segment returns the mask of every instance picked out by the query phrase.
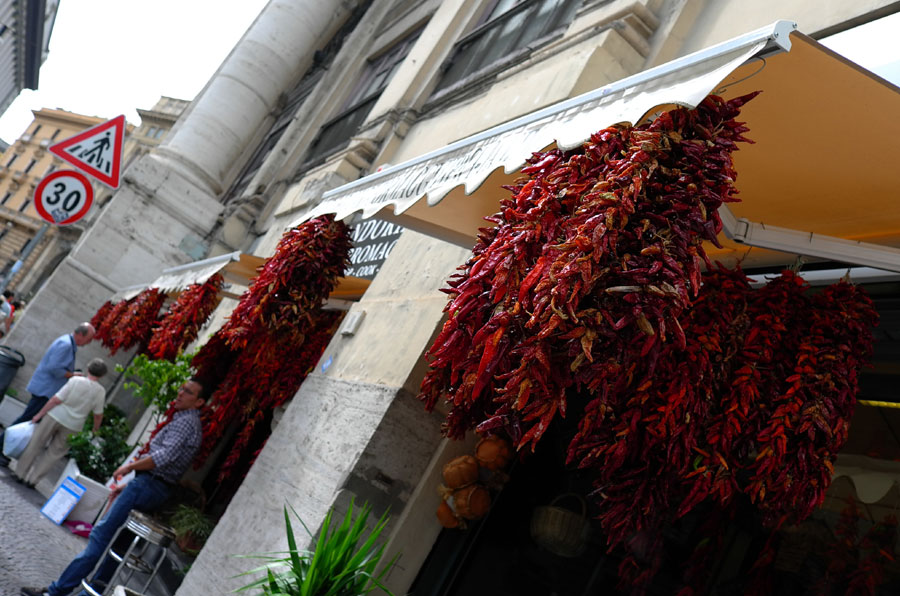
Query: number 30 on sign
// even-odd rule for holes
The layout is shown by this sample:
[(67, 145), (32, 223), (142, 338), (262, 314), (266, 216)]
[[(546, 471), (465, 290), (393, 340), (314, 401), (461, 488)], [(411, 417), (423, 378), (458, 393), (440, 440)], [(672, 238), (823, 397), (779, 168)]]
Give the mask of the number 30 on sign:
[(88, 179), (81, 173), (71, 170), (62, 170), (51, 174), (45, 177), (36, 188), (34, 200), (36, 210), (41, 217), (51, 223), (59, 225), (66, 225), (74, 223), (86, 215), (90, 208), (93, 200), (93, 189)]

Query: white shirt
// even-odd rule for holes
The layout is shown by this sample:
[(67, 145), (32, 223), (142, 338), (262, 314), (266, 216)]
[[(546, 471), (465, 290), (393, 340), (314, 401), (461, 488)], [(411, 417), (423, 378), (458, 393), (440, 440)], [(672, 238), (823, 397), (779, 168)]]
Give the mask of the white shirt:
[(85, 421), (90, 413), (97, 414), (103, 414), (105, 398), (105, 390), (102, 385), (83, 376), (74, 376), (62, 387), (56, 395), (62, 403), (50, 410), (47, 415), (69, 429), (77, 432), (82, 430)]

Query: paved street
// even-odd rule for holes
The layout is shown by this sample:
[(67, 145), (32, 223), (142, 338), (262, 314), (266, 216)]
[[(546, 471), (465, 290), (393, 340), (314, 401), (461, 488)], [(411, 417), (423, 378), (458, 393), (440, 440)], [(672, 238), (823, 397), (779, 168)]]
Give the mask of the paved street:
[(39, 512), (46, 499), (37, 492), (18, 484), (7, 468), (0, 467), (0, 596), (18, 596), (20, 587), (24, 585), (35, 586), (44, 586), (57, 576), (74, 555), (81, 551), (87, 540), (71, 533), (63, 526), (57, 526)]

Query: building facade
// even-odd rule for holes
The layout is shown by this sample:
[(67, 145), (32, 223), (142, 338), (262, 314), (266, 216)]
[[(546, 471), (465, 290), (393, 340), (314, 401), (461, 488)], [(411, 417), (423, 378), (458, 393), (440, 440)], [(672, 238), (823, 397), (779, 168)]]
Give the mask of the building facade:
[[(0, 284), (14, 291), (25, 300), (29, 299), (71, 249), (85, 229), (89, 228), (113, 194), (112, 190), (97, 182), (93, 183), (95, 208), (77, 224), (69, 226), (45, 226), (33, 204), (35, 190), (42, 178), (59, 169), (72, 167), (46, 149), (52, 145), (103, 122), (102, 118), (81, 115), (59, 109), (45, 108), (34, 112), (34, 119), (23, 134), (0, 156), (0, 217), (5, 230), (0, 237)], [(123, 172), (134, 161), (158, 145), (190, 102), (163, 96), (151, 109), (138, 111), (142, 119), (141, 126), (127, 125), (122, 160)]]
[(48, 54), (49, 43), (59, 4), (58, 0), (29, 0), (25, 1), (5, 0), (0, 5), (0, 113), (3, 113), (23, 89), (38, 89), (39, 70)]
[[(798, 22), (800, 30), (816, 39), (900, 11), (898, 3), (887, 1), (809, 3), (797, 0), (755, 2), (684, 0), (377, 0), (330, 5), (302, 0), (271, 0), (166, 140), (134, 163), (123, 184), (90, 230), (37, 294), (28, 316), (14, 331), (36, 353), (59, 332), (90, 316), (114, 291), (155, 278), (163, 268), (235, 250), (270, 256), (281, 235), (321, 201), (324, 193), (389, 165), (413, 160), (475, 134), (782, 19)], [(179, 594), (227, 593), (242, 582), (221, 571), (234, 569), (234, 555), (284, 550), (283, 505), (291, 505), (310, 528), (317, 528), (330, 508), (343, 509), (352, 497), (393, 514), (387, 551), (403, 553), (388, 582), (394, 593), (405, 593), (415, 584), (442, 529), (434, 518), (441, 465), (454, 455), (470, 452), (474, 440), (448, 443), (440, 435), (441, 415), (427, 413), (415, 398), (424, 373), (423, 355), (441, 324), (446, 297), (438, 290), (469, 254), (464, 238), (440, 239), (424, 229), (404, 232), (364, 296), (349, 311), (366, 315), (358, 330), (333, 337), (319, 366), (309, 375), (290, 404), (179, 590)]]

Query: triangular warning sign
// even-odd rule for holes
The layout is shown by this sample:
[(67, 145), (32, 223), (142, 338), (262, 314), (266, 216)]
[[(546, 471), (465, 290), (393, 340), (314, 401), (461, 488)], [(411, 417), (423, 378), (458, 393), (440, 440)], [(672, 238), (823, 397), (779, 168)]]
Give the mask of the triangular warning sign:
[(121, 115), (115, 118), (93, 127), (49, 147), (49, 151), (115, 190), (119, 185), (121, 160), (125, 127), (125, 116)]

